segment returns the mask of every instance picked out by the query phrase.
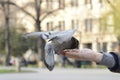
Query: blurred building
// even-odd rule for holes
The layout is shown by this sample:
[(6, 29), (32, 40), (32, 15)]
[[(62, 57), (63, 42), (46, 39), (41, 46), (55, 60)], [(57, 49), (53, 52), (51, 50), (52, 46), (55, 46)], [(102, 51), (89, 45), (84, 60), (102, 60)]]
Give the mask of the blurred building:
[[(42, 20), (41, 29), (42, 31), (57, 30), (66, 30), (75, 28), (77, 31), (74, 36), (79, 40), (80, 44), (80, 48), (90, 48), (97, 51), (111, 51), (112, 49), (112, 47), (117, 40), (116, 39), (113, 33), (113, 27), (112, 14), (108, 19), (106, 23), (103, 18), (104, 13), (105, 13), (110, 10), (109, 4), (104, 1), (106, 0), (41, 0), (42, 1), (41, 6), (41, 17), (44, 17), (44, 15), (48, 14), (47, 17), (46, 16), (44, 20)], [(35, 21), (28, 15), (22, 12), (21, 10), (15, 9), (16, 13), (15, 16), (16, 16), (15, 20), (16, 24), (21, 24), (28, 28), (29, 33), (30, 32), (35, 31)], [(36, 0), (11, 0), (15, 2), (16, 2), (17, 5), (21, 7), (25, 10), (33, 15), (34, 18), (36, 15), (35, 9), (33, 3)], [(37, 0), (39, 4), (40, 0), (39, 0)]]
[[(107, 22), (104, 21), (103, 16), (106, 12), (110, 10), (109, 4), (103, 0), (42, 0), (41, 7), (41, 12), (43, 13), (47, 13), (52, 12), (52, 14), (49, 14), (42, 22), (41, 26), (42, 31), (57, 30), (65, 30), (72, 29), (74, 28), (78, 30), (74, 36), (79, 40), (80, 44), (80, 48), (90, 48), (97, 51), (111, 51), (112, 49), (112, 47), (116, 41), (116, 39), (113, 33), (113, 24), (114, 24), (112, 20), (112, 14), (107, 21)], [(22, 14), (18, 14), (18, 17), (25, 17), (23, 18), (22, 18), (21, 22), (25, 23), (26, 27), (30, 28), (31, 30), (35, 30), (34, 28), (34, 24), (35, 22), (28, 16)], [(22, 6), (28, 3), (28, 2), (32, 2), (34, 0), (20, 0), (18, 4), (21, 6)], [(31, 14), (35, 15), (33, 8), (27, 8), (28, 12), (33, 13)], [(43, 14), (40, 16), (44, 16), (46, 14)]]
[(107, 20), (107, 22), (104, 21), (103, 16), (106, 12), (110, 10), (110, 7), (108, 3), (103, 0), (47, 0), (49, 1), (48, 3), (44, 3), (45, 7), (47, 7), (47, 9), (52, 11), (53, 10), (57, 7), (60, 9), (61, 10), (59, 10), (45, 19), (42, 24), (42, 30), (46, 31), (53, 30), (65, 30), (72, 29), (74, 28), (78, 30), (74, 36), (79, 40), (80, 44), (80, 48), (90, 48), (97, 51), (112, 51), (113, 45), (115, 44), (116, 40), (115, 35), (113, 33), (113, 24), (114, 24), (112, 20), (113, 20), (112, 17), (113, 17), (111, 14)]

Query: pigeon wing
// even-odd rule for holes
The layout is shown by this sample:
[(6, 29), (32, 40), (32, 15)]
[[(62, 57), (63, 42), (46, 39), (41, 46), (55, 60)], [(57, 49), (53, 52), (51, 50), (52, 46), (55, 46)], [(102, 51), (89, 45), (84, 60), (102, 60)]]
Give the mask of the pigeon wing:
[(76, 30), (65, 30), (67, 31), (63, 31), (58, 33), (53, 37), (51, 39), (52, 42), (56, 44), (59, 43), (57, 44), (62, 44), (62, 43), (71, 39), (75, 31)]
[(54, 57), (55, 52), (54, 49), (54, 45), (51, 43), (47, 43), (45, 47), (45, 50), (47, 54), (45, 57), (44, 62), (45, 65), (50, 71), (53, 70), (55, 64)]
[(27, 38), (28, 37), (36, 37), (40, 36), (44, 39), (46, 40), (47, 39), (51, 39), (57, 36), (55, 35), (59, 33), (59, 31), (47, 31), (45, 32), (35, 32), (27, 33), (22, 36), (23, 37)]
[(35, 37), (40, 36), (46, 33), (47, 32), (30, 32), (32, 33), (27, 33), (22, 36), (26, 38), (28, 37), (32, 37), (35, 36), (37, 36)]

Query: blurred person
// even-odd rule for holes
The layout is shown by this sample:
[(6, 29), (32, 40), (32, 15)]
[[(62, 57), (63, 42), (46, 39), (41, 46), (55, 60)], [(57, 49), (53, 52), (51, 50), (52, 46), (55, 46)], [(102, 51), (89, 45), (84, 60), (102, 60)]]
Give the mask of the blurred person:
[(73, 65), (73, 64), (66, 56), (62, 56), (62, 67), (66, 67), (66, 63), (70, 64), (68, 65)]
[(16, 57), (12, 56), (11, 55), (9, 65), (14, 65), (15, 63), (15, 58)]
[(76, 60), (89, 61), (93, 61), (97, 63), (98, 64), (104, 65), (104, 66), (108, 67), (109, 70), (113, 72), (120, 73), (120, 56), (115, 52), (102, 53), (94, 51), (90, 49), (81, 49), (83, 50), (75, 49), (67, 49), (65, 50), (64, 50), (60, 53), (63, 55), (69, 58), (72, 58)]
[(22, 55), (20, 58), (20, 62), (21, 66), (23, 66), (27, 67), (28, 64), (27, 63), (24, 57)]

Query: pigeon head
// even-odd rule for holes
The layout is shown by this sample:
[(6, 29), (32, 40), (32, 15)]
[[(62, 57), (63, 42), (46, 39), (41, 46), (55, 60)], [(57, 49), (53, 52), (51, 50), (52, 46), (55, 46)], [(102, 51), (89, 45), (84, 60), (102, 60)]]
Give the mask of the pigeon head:
[(60, 54), (61, 52), (62, 51), (66, 49), (75, 49), (79, 47), (79, 41), (74, 37), (73, 36), (70, 40), (66, 41), (61, 44), (54, 44), (53, 42), (54, 47), (55, 45), (54, 49), (56, 54)]

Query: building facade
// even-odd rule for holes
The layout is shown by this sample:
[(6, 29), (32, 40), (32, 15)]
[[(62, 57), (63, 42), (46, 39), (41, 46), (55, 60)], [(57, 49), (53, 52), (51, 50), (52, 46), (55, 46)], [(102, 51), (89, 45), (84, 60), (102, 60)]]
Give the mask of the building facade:
[[(106, 12), (110, 10), (109, 4), (103, 0), (36, 0), (40, 5), (41, 9), (40, 20), (41, 18), (43, 19), (41, 25), (41, 31), (45, 31), (58, 30), (62, 31), (63, 30), (76, 29), (76, 33), (73, 35), (79, 40), (80, 44), (80, 49), (85, 48), (90, 48), (97, 51), (111, 51), (114, 44), (117, 40), (114, 34), (113, 33), (113, 21), (112, 16), (109, 17), (106, 23), (103, 18), (103, 16)], [(28, 28), (29, 32), (31, 32), (35, 31), (35, 22), (32, 18), (21, 11), (16, 9), (16, 15), (15, 13), (16, 19), (16, 24), (20, 23), (21, 24)], [(16, 0), (12, 0), (19, 6), (23, 8), (28, 12), (31, 13), (32, 16), (36, 18), (35, 15), (36, 15), (34, 5), (33, 4), (35, 0)], [(40, 3), (40, 1), (41, 1), (43, 2)], [(47, 16), (44, 15), (48, 14), (47, 15)]]
[(103, 18), (103, 16), (106, 12), (110, 10), (109, 4), (103, 0), (48, 0), (50, 5), (47, 4), (49, 3), (45, 3), (49, 6), (47, 6), (48, 10), (53, 10), (57, 7), (61, 9), (59, 10), (45, 19), (42, 24), (42, 28), (44, 31), (55, 30), (62, 30), (75, 29), (77, 30), (74, 36), (79, 40), (80, 44), (80, 48), (90, 48), (97, 51), (103, 51), (107, 52), (108, 51), (112, 51), (114, 43), (117, 41), (114, 34), (113, 33), (113, 24), (114, 24), (112, 20), (112, 16), (110, 16), (106, 23)]

